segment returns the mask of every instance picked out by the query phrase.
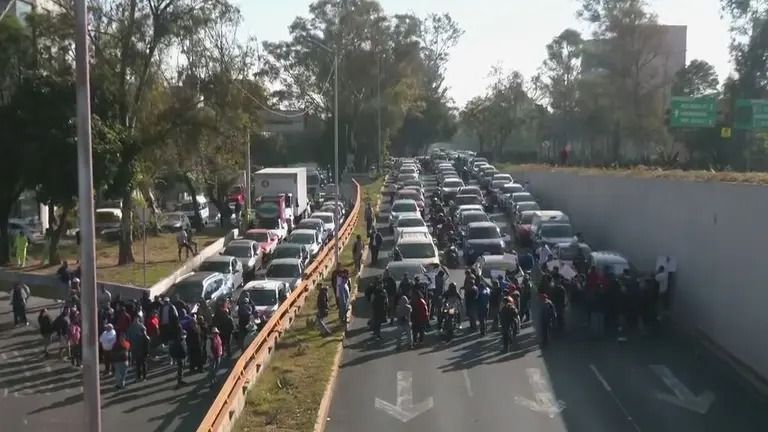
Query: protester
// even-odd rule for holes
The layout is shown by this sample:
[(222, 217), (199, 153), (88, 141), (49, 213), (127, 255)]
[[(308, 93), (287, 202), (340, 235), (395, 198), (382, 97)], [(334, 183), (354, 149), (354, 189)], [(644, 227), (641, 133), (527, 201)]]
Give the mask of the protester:
[(413, 343), (419, 344), (423, 343), (425, 332), (425, 330), (429, 320), (428, 312), (428, 308), (425, 300), (424, 300), (422, 292), (418, 290), (414, 290), (414, 295), (411, 301), (412, 313), (411, 322), (413, 337)]
[(336, 295), (338, 303), (339, 320), (346, 326), (348, 319), (348, 312), (351, 290), (348, 270), (345, 269), (340, 276), (337, 282), (337, 290)]
[(462, 288), (464, 292), (465, 309), (469, 322), (470, 331), (475, 331), (477, 328), (476, 322), (477, 316), (477, 296), (478, 292), (474, 275), (468, 270), (466, 270), (464, 284)]
[(357, 274), (361, 271), (364, 248), (361, 235), (358, 234), (355, 241), (353, 245), (353, 255), (355, 274)]
[(477, 296), (477, 310), (479, 325), (480, 333), (481, 337), (486, 335), (486, 326), (488, 317), (490, 297), (490, 290), (484, 282), (480, 282), (478, 289)]
[(499, 319), (499, 315), (502, 297), (502, 290), (501, 283), (505, 283), (503, 278), (500, 274), (497, 280), (492, 282), (489, 295), (489, 317), (492, 321), (491, 331), (498, 331)]
[(382, 279), (382, 285), (384, 289), (388, 296), (388, 303), (390, 307), (389, 313), (390, 319), (390, 325), (394, 325), (396, 316), (396, 310), (398, 302), (397, 289), (397, 283), (391, 275), (388, 270), (385, 269)]
[(370, 202), (367, 202), (366, 205), (365, 210), (366, 232), (367, 233), (371, 233), (373, 229), (374, 225), (374, 218), (373, 209)]
[(371, 265), (376, 265), (378, 262), (378, 258), (380, 249), (383, 243), (383, 238), (380, 232), (375, 228), (373, 228), (372, 234), (369, 245), (370, 249), (371, 257)]
[(188, 364), (191, 373), (202, 373), (204, 370), (204, 360), (202, 354), (202, 349), (200, 335), (200, 330), (195, 319), (191, 319), (190, 323), (186, 329), (186, 338), (185, 338), (188, 356)]
[(316, 325), (323, 336), (327, 336), (332, 333), (325, 323), (324, 320), (329, 314), (329, 304), (328, 287), (321, 284), (319, 284), (318, 294), (316, 304), (317, 313), (316, 314)]
[(187, 231), (183, 229), (178, 232), (176, 237), (177, 245), (178, 261), (182, 261), (182, 252), (185, 251), (185, 259), (188, 259), (191, 253), (194, 257), (195, 252), (190, 245)]
[(177, 384), (176, 389), (178, 389), (187, 383), (183, 381), (183, 376), (184, 360), (187, 356), (187, 351), (185, 345), (185, 335), (182, 329), (180, 327), (175, 331), (173, 333), (173, 338), (169, 343), (169, 354), (175, 363), (176, 365)]
[(220, 304), (214, 314), (211, 325), (217, 327), (222, 344), (222, 346), (225, 350), (229, 358), (231, 358), (231, 340), (235, 327), (234, 322), (225, 304)]
[(518, 311), (514, 308), (514, 303), (511, 297), (504, 297), (499, 313), (499, 321), (501, 329), (502, 345), (502, 352), (507, 353), (509, 350), (510, 345), (518, 318)]
[(135, 378), (136, 382), (147, 380), (147, 361), (150, 350), (150, 338), (147, 333), (147, 329), (142, 325), (139, 329), (139, 333), (131, 342), (131, 356), (135, 369)]
[(115, 383), (116, 389), (124, 389), (128, 366), (128, 351), (130, 348), (130, 343), (128, 342), (125, 334), (119, 335), (110, 352), (110, 360), (112, 363), (115, 379)]
[(402, 346), (401, 344), (403, 335), (405, 335), (408, 341), (408, 349), (412, 349), (414, 341), (411, 326), (411, 322), (412, 308), (407, 297), (403, 295), (399, 298), (395, 313), (397, 321), (398, 331), (396, 349), (400, 350)]
[(549, 342), (551, 330), (557, 317), (556, 309), (546, 292), (541, 297), (540, 325), (541, 339), (541, 346), (542, 348), (547, 346)]
[(70, 323), (68, 336), (71, 352), (70, 359), (71, 365), (77, 368), (82, 368), (82, 331), (80, 319), (76, 318)]
[(372, 313), (371, 324), (374, 338), (381, 339), (381, 325), (387, 321), (387, 311), (389, 307), (388, 300), (388, 295), (379, 284), (374, 291), (371, 302)]
[(15, 251), (17, 263), (17, 267), (21, 268), (26, 266), (27, 254), (27, 250), (29, 242), (22, 229), (17, 234), (15, 240)]
[(163, 297), (162, 305), (159, 310), (159, 325), (160, 337), (162, 345), (167, 345), (171, 340), (175, 338), (175, 332), (178, 327), (179, 321), (179, 314), (176, 306), (171, 303), (169, 297)]
[(211, 352), (209, 367), (209, 382), (211, 386), (214, 386), (216, 382), (216, 376), (218, 368), (219, 368), (221, 359), (223, 355), (223, 348), (219, 330), (216, 326), (211, 328), (210, 342)]
[(149, 317), (146, 323), (146, 332), (148, 336), (150, 341), (148, 354), (154, 355), (158, 346), (161, 344), (159, 325), (159, 316), (157, 311), (153, 311)]
[(26, 314), (26, 305), (30, 295), (30, 290), (28, 286), (21, 282), (17, 282), (14, 286), (11, 295), (11, 302), (14, 319), (14, 327), (22, 324), (28, 327), (29, 323)]
[(117, 340), (117, 335), (112, 324), (109, 323), (105, 325), (104, 330), (99, 339), (100, 344), (102, 351), (102, 359), (105, 365), (104, 373), (109, 374), (112, 372), (112, 365), (111, 352)]
[(47, 309), (43, 308), (39, 313), (38, 318), (38, 325), (40, 333), (42, 337), (43, 343), (43, 357), (46, 358), (48, 357), (48, 348), (51, 342), (54, 330), (50, 316)]

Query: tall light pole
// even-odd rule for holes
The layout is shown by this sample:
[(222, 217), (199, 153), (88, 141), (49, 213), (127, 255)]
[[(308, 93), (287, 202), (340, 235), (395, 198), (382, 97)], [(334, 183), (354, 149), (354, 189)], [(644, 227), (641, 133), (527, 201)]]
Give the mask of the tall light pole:
[(245, 136), (246, 158), (246, 175), (244, 187), (245, 187), (245, 195), (246, 217), (246, 227), (250, 222), (251, 200), (251, 161), (250, 128), (246, 126)]
[(82, 322), (82, 357), (83, 361), (84, 425), (83, 432), (101, 432), (100, 382), (98, 366), (98, 351), (95, 255), (94, 209), (91, 130), (91, 117), (89, 75), (88, 15), (86, 0), (75, 0), (74, 5), (75, 12), (76, 78), (77, 131), (78, 161), (78, 181), (79, 221), (81, 241), (80, 251)]
[(381, 108), (382, 104), (381, 95), (381, 57), (379, 54), (377, 57), (377, 126), (377, 173), (381, 173), (382, 158), (381, 135)]

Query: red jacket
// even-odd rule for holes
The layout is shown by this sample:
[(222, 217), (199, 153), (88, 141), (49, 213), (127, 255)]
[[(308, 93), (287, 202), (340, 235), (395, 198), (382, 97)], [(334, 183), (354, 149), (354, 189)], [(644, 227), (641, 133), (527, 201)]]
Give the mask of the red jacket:
[(412, 302), (412, 320), (414, 324), (424, 324), (428, 323), (428, 309), (426, 303), (424, 299), (414, 299)]
[(152, 316), (147, 320), (146, 325), (147, 333), (149, 337), (158, 336), (159, 334), (159, 317), (157, 316)]
[(124, 334), (127, 330), (131, 323), (131, 318), (129, 314), (123, 310), (118, 313), (115, 319), (115, 329), (118, 334)]
[(215, 359), (223, 357), (223, 347), (221, 339), (217, 333), (213, 333), (211, 336), (211, 356)]

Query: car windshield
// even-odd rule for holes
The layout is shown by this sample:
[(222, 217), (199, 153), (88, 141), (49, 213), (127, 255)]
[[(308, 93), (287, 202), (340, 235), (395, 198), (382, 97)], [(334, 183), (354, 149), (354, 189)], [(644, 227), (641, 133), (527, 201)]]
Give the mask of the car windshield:
[(459, 194), (462, 195), (474, 195), (479, 197), (483, 195), (479, 188), (473, 187), (464, 187), (460, 189)]
[(515, 202), (530, 201), (534, 201), (534, 199), (532, 195), (528, 193), (516, 193), (518, 194), (513, 194), (513, 199)]
[(207, 271), (223, 273), (230, 273), (230, 262), (226, 261), (205, 261), (199, 265), (198, 271)]
[(522, 202), (517, 203), (517, 209), (521, 212), (526, 211), (530, 211), (539, 210), (540, 208), (538, 204), (538, 203), (530, 201), (526, 201)]
[(486, 213), (476, 212), (469, 212), (463, 214), (462, 219), (465, 225), (474, 222), (489, 222), (490, 220)]
[(468, 229), (467, 237), (470, 239), (496, 239), (500, 238), (500, 234), (498, 228), (494, 226), (482, 226), (478, 227), (472, 227)]
[(224, 248), (223, 255), (245, 258), (250, 258), (252, 254), (252, 250), (250, 246), (246, 245), (231, 245)]
[(401, 228), (416, 227), (422, 227), (426, 226), (425, 222), (419, 218), (402, 218), (398, 220), (397, 226)]
[(497, 271), (504, 272), (508, 270), (514, 270), (515, 268), (514, 263), (504, 262), (494, 262), (496, 263), (491, 263), (483, 265), (481, 274), (484, 277), (488, 278), (492, 276), (492, 271)]
[(300, 246), (290, 247), (287, 243), (278, 247), (273, 251), (272, 256), (273, 259), (286, 258), (297, 258), (300, 256), (301, 252)]
[(474, 195), (461, 195), (456, 197), (454, 201), (455, 201), (456, 205), (482, 204), (482, 201), (478, 196)]
[(401, 174), (398, 176), (398, 180), (399, 182), (403, 182), (409, 180), (413, 180), (417, 179), (417, 175), (415, 174)]
[(406, 202), (399, 203), (395, 203), (390, 211), (396, 213), (417, 212), (418, 210), (416, 203)]
[(322, 220), (324, 224), (332, 224), (333, 222), (333, 216), (329, 214), (330, 215), (323, 215), (315, 214), (310, 217), (318, 219)]
[(506, 184), (500, 189), (505, 193), (516, 193), (521, 192), (523, 191), (523, 187), (521, 185), (513, 184)]
[(319, 226), (315, 223), (314, 222), (302, 221), (295, 227), (298, 229), (305, 229), (318, 230)]
[(545, 224), (541, 226), (540, 231), (542, 237), (562, 238), (567, 237), (573, 237), (571, 225), (561, 224)]
[(279, 219), (275, 218), (258, 218), (256, 225), (257, 228), (268, 229), (278, 229), (280, 226)]
[(315, 235), (312, 233), (293, 233), (286, 238), (286, 242), (290, 243), (305, 244), (311, 244), (315, 242)]
[(266, 274), (267, 278), (298, 278), (301, 273), (298, 265), (292, 264), (273, 264), (268, 267)]
[(569, 261), (575, 259), (577, 255), (577, 251), (582, 250), (582, 256), (586, 258), (591, 254), (591, 249), (587, 246), (578, 246), (578, 248), (575, 244), (568, 246), (559, 248), (558, 255), (558, 259)]
[(463, 183), (459, 180), (446, 180), (442, 185), (446, 188), (456, 188), (461, 187)]
[(117, 223), (121, 222), (120, 216), (112, 212), (106, 211), (97, 211), (95, 214), (95, 223)]
[(269, 237), (267, 233), (265, 232), (246, 232), (245, 236), (243, 236), (247, 239), (259, 242), (261, 243), (269, 241)]
[(253, 290), (243, 291), (240, 298), (244, 298), (245, 294), (248, 294), (251, 303), (257, 306), (273, 306), (278, 303), (278, 299), (277, 292), (272, 289), (251, 289)]
[(178, 296), (184, 303), (196, 303), (202, 299), (202, 286), (197, 282), (188, 282), (182, 281), (170, 287), (172, 288), (165, 294), (171, 298)]
[(435, 258), (435, 249), (433, 243), (400, 243), (397, 247), (404, 259), (414, 259)]
[(393, 266), (388, 269), (390, 275), (395, 281), (399, 282), (406, 273), (411, 280), (415, 276), (420, 276), (426, 272), (425, 268), (419, 264), (415, 264), (411, 266), (404, 265), (402, 266)]
[(535, 214), (535, 213), (530, 212), (532, 213), (526, 213), (522, 214), (520, 220), (520, 224), (523, 224), (530, 225)]

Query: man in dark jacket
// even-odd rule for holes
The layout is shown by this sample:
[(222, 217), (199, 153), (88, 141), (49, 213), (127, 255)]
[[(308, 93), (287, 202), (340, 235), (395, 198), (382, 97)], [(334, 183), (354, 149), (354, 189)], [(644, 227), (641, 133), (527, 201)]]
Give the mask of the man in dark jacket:
[(553, 323), (557, 317), (556, 309), (554, 305), (547, 294), (542, 294), (541, 297), (542, 305), (540, 315), (541, 346), (542, 347), (546, 347), (549, 341), (551, 329)]
[(378, 257), (380, 249), (383, 243), (383, 238), (380, 232), (375, 228), (373, 228), (373, 232), (371, 237), (369, 246), (371, 255), (371, 265), (376, 265), (378, 261)]
[(20, 324), (29, 325), (26, 315), (26, 306), (30, 293), (29, 286), (20, 282), (15, 284), (11, 295), (11, 302), (14, 318), (14, 327)]
[(476, 320), (477, 315), (476, 310), (476, 303), (478, 290), (475, 284), (475, 278), (468, 269), (466, 270), (464, 284), (462, 288), (464, 291), (465, 308), (467, 316), (469, 320), (470, 331), (475, 331), (477, 327)]
[(399, 295), (404, 295), (410, 299), (412, 294), (412, 289), (413, 287), (407, 273), (404, 273), (399, 285), (398, 289), (399, 291)]
[(492, 321), (492, 326), (491, 330), (494, 331), (498, 330), (499, 320), (499, 315), (501, 303), (501, 296), (502, 290), (498, 280), (494, 280), (490, 289), (489, 304), (489, 316)]
[(555, 307), (557, 316), (556, 319), (556, 324), (558, 331), (563, 331), (565, 328), (565, 311), (567, 299), (567, 292), (562, 281), (553, 282), (552, 293), (552, 301)]
[(503, 349), (501, 350), (505, 353), (509, 352), (509, 347), (516, 325), (519, 325), (519, 317), (518, 312), (514, 306), (514, 301), (509, 297), (505, 297), (503, 300), (502, 306), (499, 311), (498, 316), (501, 329), (501, 333)]
[(390, 318), (390, 325), (394, 325), (395, 313), (395, 309), (397, 305), (397, 284), (396, 282), (389, 273), (386, 269), (382, 278), (382, 285), (384, 289), (388, 296), (388, 302), (390, 306), (389, 312)]
[(165, 345), (169, 343), (175, 336), (175, 332), (179, 324), (179, 316), (177, 308), (171, 303), (169, 297), (164, 297), (163, 300), (162, 305), (159, 310), (160, 326), (160, 336), (162, 344)]
[(235, 326), (232, 318), (227, 311), (225, 307), (217, 307), (217, 309), (212, 320), (212, 326), (217, 327), (220, 332), (220, 336), (223, 348), (227, 351), (227, 356), (231, 358), (231, 339)]
[(331, 333), (330, 329), (325, 324), (324, 320), (329, 314), (329, 304), (328, 287), (320, 284), (319, 286), (316, 307), (317, 311), (316, 318), (316, 324), (318, 328), (324, 336), (330, 335)]
[(378, 286), (373, 293), (371, 304), (372, 310), (372, 319), (371, 323), (373, 334), (376, 339), (381, 339), (381, 327), (382, 323), (386, 322), (388, 306), (388, 295), (381, 286)]

